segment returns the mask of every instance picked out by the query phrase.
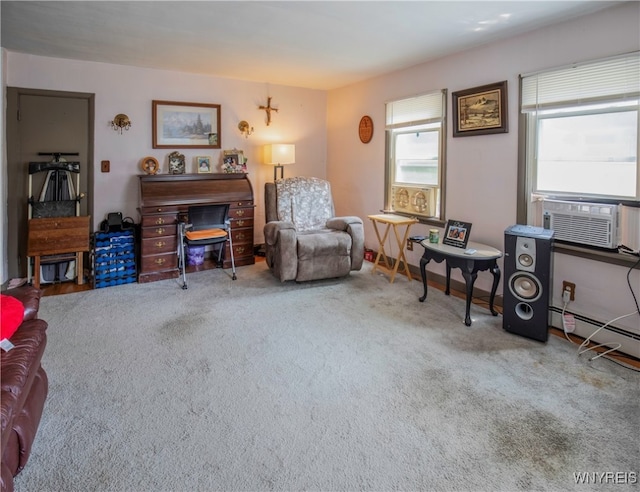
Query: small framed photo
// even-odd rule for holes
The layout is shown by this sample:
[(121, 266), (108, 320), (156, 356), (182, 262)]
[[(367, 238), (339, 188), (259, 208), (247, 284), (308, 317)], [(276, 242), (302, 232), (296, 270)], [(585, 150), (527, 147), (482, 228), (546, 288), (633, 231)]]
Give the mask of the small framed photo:
[(225, 150), (223, 153), (222, 171), (225, 173), (247, 173), (246, 161), (243, 154), (243, 150), (234, 149), (232, 150)]
[(453, 113), (453, 137), (491, 134), (508, 132), (507, 111), (507, 81), (500, 82), (455, 92), (452, 93)]
[(169, 167), (169, 174), (185, 174), (185, 156), (177, 151), (173, 151), (175, 152), (170, 153), (168, 157)]
[(471, 223), (454, 220), (448, 220), (445, 230), (445, 234), (442, 241), (443, 244), (465, 249), (468, 242), (472, 224)]
[(197, 172), (200, 173), (210, 173), (212, 172), (211, 163), (211, 157), (209, 156), (197, 156), (196, 158)]

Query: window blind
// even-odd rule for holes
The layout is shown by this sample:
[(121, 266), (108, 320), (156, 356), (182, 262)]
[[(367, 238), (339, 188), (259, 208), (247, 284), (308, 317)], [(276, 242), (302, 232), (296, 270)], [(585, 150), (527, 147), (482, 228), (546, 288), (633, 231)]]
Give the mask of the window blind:
[(388, 129), (398, 126), (411, 126), (415, 124), (423, 124), (427, 122), (439, 121), (443, 118), (444, 98), (445, 91), (438, 91), (419, 96), (412, 97), (390, 102), (386, 106), (386, 125)]
[(640, 52), (635, 52), (602, 60), (572, 64), (571, 66), (536, 73), (521, 75), (522, 112), (532, 112), (542, 109), (556, 109), (571, 106), (602, 102), (620, 101), (637, 99), (640, 95)]

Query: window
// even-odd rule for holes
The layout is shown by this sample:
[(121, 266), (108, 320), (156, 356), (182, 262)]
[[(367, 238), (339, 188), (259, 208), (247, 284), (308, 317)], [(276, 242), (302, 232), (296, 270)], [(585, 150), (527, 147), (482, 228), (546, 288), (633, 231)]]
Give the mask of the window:
[(386, 183), (387, 209), (424, 219), (443, 220), (444, 189), (443, 185), (444, 167), (444, 156), (446, 100), (446, 91), (442, 90), (423, 95), (390, 102), (386, 106), (386, 132), (387, 140)]
[[(521, 76), (522, 111), (526, 130), (525, 136), (526, 203), (534, 194), (572, 200), (636, 202), (640, 199), (640, 174), (638, 168), (638, 123), (640, 88), (640, 59), (637, 53)], [(533, 210), (528, 210), (529, 223), (533, 221)]]
[(637, 102), (628, 105), (620, 106), (614, 104), (598, 106), (590, 106), (567, 114), (561, 111), (541, 112), (537, 119), (536, 170), (536, 180), (533, 184), (533, 191), (538, 193), (629, 199), (637, 198), (637, 147), (638, 117)]
[(640, 108), (640, 51), (604, 59), (574, 64), (570, 66), (520, 76), (521, 111), (520, 156), (518, 167), (518, 222), (554, 229), (558, 246), (565, 253), (623, 265), (629, 259), (613, 254), (622, 248), (640, 250), (640, 170), (638, 166), (638, 124)]

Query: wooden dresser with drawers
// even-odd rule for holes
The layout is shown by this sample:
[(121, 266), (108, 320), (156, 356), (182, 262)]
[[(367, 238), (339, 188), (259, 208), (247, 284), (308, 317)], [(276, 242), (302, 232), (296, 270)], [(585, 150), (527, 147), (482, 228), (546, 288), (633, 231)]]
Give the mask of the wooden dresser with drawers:
[[(229, 204), (235, 262), (236, 266), (254, 264), (253, 238), (254, 234), (254, 199), (252, 186), (246, 173), (226, 174), (208, 174), (139, 175), (140, 219), (140, 263), (138, 281), (142, 283), (169, 278), (179, 277), (178, 264), (178, 222), (186, 219), (188, 207), (194, 205), (217, 204)], [(228, 250), (225, 255), (224, 268), (232, 267)]]

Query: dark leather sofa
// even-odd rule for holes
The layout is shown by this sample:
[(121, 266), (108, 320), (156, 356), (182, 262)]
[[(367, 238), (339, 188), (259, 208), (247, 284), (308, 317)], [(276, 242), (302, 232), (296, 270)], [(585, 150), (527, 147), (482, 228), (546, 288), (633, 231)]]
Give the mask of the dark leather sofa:
[(47, 323), (37, 318), (42, 291), (30, 286), (24, 286), (2, 292), (6, 295), (10, 295), (21, 301), (24, 306), (23, 322), (9, 340), (15, 347), (7, 352), (0, 350), (1, 358), (0, 376), (1, 382), (1, 448), (2, 452), (1, 473), (1, 488), (3, 492), (13, 492), (13, 479), (25, 466), (29, 458), (42, 413), (48, 390), (48, 381), (47, 376), (41, 364), (41, 359), (45, 349)]

